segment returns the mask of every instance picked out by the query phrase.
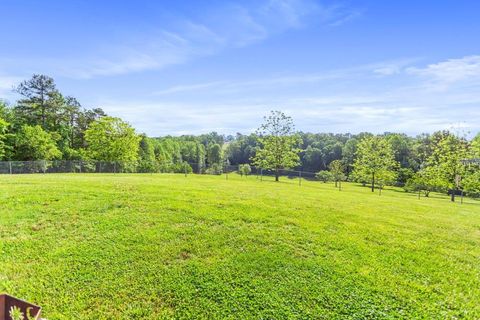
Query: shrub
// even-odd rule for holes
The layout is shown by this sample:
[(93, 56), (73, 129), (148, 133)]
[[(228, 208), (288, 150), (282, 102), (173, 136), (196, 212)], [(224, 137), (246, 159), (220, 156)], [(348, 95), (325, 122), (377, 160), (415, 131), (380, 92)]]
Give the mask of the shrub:
[(248, 176), (251, 172), (251, 168), (249, 164), (242, 164), (240, 165), (239, 166), (238, 172), (242, 177), (243, 175)]
[(217, 175), (221, 175), (223, 173), (223, 169), (222, 165), (218, 164), (212, 164), (208, 169), (207, 168), (205, 172), (206, 174)]
[(333, 174), (330, 172), (325, 170), (321, 170), (323, 171), (320, 171), (316, 174), (316, 178), (319, 180), (324, 182), (324, 183), (335, 180), (334, 179)]

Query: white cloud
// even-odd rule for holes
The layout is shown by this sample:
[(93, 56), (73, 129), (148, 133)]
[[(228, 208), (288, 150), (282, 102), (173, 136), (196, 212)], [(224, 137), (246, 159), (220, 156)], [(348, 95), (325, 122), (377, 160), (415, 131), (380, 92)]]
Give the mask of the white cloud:
[(188, 92), (207, 89), (210, 88), (219, 86), (226, 83), (223, 81), (215, 81), (213, 82), (199, 83), (195, 84), (183, 85), (178, 85), (174, 86), (161, 90), (156, 91), (151, 94), (159, 96), (162, 95), (167, 95), (171, 94)]
[(451, 59), (437, 63), (428, 65), (422, 68), (414, 67), (406, 68), (406, 73), (419, 76), (431, 83), (433, 89), (444, 89), (453, 84), (466, 81), (478, 83), (480, 80), (480, 55), (473, 55), (455, 59)]
[(243, 47), (262, 41), (273, 35), (291, 29), (300, 28), (308, 23), (341, 24), (359, 15), (345, 7), (333, 7), (322, 6), (311, 0), (269, 0), (255, 3), (254, 7), (233, 3), (225, 3), (214, 8), (206, 9), (201, 15), (188, 17), (176, 17), (174, 23), (155, 26), (151, 26), (140, 34), (132, 34), (122, 37), (123, 43), (106, 43), (103, 48), (97, 48), (81, 58), (69, 59), (54, 59), (41, 63), (65, 76), (80, 78), (88, 78), (99, 76), (117, 75), (148, 70), (160, 69), (170, 66), (187, 62), (198, 57), (216, 54), (228, 48)]
[[(430, 66), (445, 66), (444, 61), (422, 67), (417, 65), (416, 70), (424, 70), (421, 77), (419, 73), (412, 73), (411, 60), (407, 59), (392, 62), (384, 62), (315, 74), (274, 76), (269, 78), (246, 80), (223, 80), (174, 86), (160, 91), (162, 95), (162, 103), (148, 101), (138, 104), (127, 104), (117, 111), (128, 119), (132, 116), (134, 124), (151, 135), (197, 133), (215, 130), (223, 133), (251, 132), (259, 123), (264, 115), (272, 108), (286, 111), (293, 116), (298, 128), (303, 131), (324, 132), (398, 131), (413, 134), (457, 127), (459, 122), (464, 127), (475, 132), (480, 130), (480, 82), (476, 81), (476, 72), (463, 71), (464, 77), (455, 76), (455, 81), (463, 82), (463, 86), (450, 86), (441, 91), (424, 90), (426, 86), (435, 76), (425, 70), (439, 70)], [(182, 95), (182, 104), (178, 103), (175, 94), (199, 90), (201, 95)], [(475, 61), (468, 58), (455, 60), (464, 61)], [(374, 72), (383, 69), (395, 72)], [(108, 112), (110, 105), (102, 103)], [(464, 68), (446, 68), (450, 70)]]
[(19, 84), (23, 79), (23, 78), (15, 76), (1, 75), (0, 73), (0, 99), (6, 99), (13, 98), (15, 94), (14, 94), (13, 90), (15, 86)]

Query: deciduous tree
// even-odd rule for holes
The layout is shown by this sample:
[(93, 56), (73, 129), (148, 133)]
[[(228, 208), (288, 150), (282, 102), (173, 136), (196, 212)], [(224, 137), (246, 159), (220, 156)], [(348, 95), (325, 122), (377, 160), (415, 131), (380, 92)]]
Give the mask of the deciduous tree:
[(369, 137), (367, 136), (358, 143), (356, 157), (354, 164), (354, 174), (358, 179), (366, 181), (371, 181), (371, 189), (374, 193), (376, 183), (380, 182), (383, 184), (391, 180), (395, 175), (395, 170), (398, 166), (398, 164), (395, 160), (395, 156), (390, 144), (384, 137), (374, 136)]
[(330, 163), (329, 168), (330, 171), (335, 182), (335, 187), (338, 187), (338, 184), (342, 182), (341, 181), (345, 180), (345, 169), (343, 164), (341, 160), (335, 160)]
[(134, 162), (138, 160), (139, 152), (139, 143), (141, 138), (129, 124), (118, 118), (110, 117), (102, 117), (92, 123), (90, 127), (85, 133), (85, 137), (87, 144), (87, 151), (92, 159), (104, 161)]
[(24, 125), (16, 135), (15, 154), (17, 160), (49, 160), (61, 158), (62, 154), (56, 145), (55, 140), (51, 133), (44, 131), (39, 125), (31, 126)]
[(465, 166), (461, 161), (467, 158), (467, 141), (463, 138), (456, 137), (452, 134), (447, 134), (442, 137), (434, 146), (431, 156), (427, 159), (427, 163), (433, 172), (435, 177), (435, 181), (438, 186), (451, 192), (451, 201), (455, 201), (455, 195), (459, 188), (459, 182), (465, 171)]
[(253, 163), (260, 168), (274, 170), (275, 174), (275, 181), (279, 181), (280, 170), (282, 169), (295, 167), (299, 162), (299, 158), (298, 154), (301, 150), (297, 147), (301, 141), (294, 131), (294, 127), (292, 119), (279, 111), (272, 111), (268, 117), (265, 117), (265, 123), (257, 130), (258, 139), (261, 146), (253, 159)]

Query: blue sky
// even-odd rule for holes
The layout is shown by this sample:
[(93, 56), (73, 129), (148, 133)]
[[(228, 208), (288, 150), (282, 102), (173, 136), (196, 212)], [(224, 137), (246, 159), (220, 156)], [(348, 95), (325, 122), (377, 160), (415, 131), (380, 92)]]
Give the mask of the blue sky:
[(0, 38), (3, 44), (0, 53), (0, 96), (12, 102), (17, 98), (10, 88), (36, 72), (54, 76), (62, 93), (76, 96), (85, 107), (102, 107), (109, 114), (122, 117), (141, 131), (153, 136), (203, 133), (213, 131), (229, 134), (251, 132), (261, 123), (262, 117), (272, 109), (282, 110), (293, 117), (298, 130), (316, 132), (377, 132), (392, 131), (412, 134), (450, 128), (473, 133), (480, 131), (480, 1), (463, 0), (383, 1), (262, 0), (252, 1), (155, 1), (71, 0), (67, 1), (1, 0)]

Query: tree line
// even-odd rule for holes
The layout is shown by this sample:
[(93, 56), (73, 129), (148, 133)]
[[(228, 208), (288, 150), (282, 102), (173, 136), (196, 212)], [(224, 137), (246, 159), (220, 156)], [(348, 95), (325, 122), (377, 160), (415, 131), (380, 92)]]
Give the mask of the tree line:
[(0, 101), (0, 161), (60, 160), (93, 160), (132, 163), (132, 170), (143, 172), (191, 172), (220, 174), (226, 165), (252, 165), (273, 171), (278, 181), (281, 169), (293, 169), (317, 173), (319, 180), (334, 181), (338, 184), (345, 180), (356, 181), (370, 186), (373, 191), (387, 185), (403, 186), (406, 190), (421, 192), (427, 197), (431, 191), (449, 192), (453, 197), (461, 190), (475, 195), (480, 193), (480, 171), (477, 164), (463, 161), (480, 157), (480, 134), (471, 140), (446, 130), (412, 137), (401, 133), (386, 133), (378, 135), (366, 132), (357, 134), (308, 133), (295, 131), (292, 119), (281, 112), (275, 111), (265, 118), (265, 122), (256, 132), (246, 135), (225, 136), (214, 132), (201, 135), (150, 137), (138, 133), (124, 120), (107, 115), (101, 108), (84, 108), (76, 98), (64, 95), (59, 91), (53, 79), (44, 75), (33, 75), (31, 79), (22, 82), (15, 89), (21, 98), (12, 105)]

